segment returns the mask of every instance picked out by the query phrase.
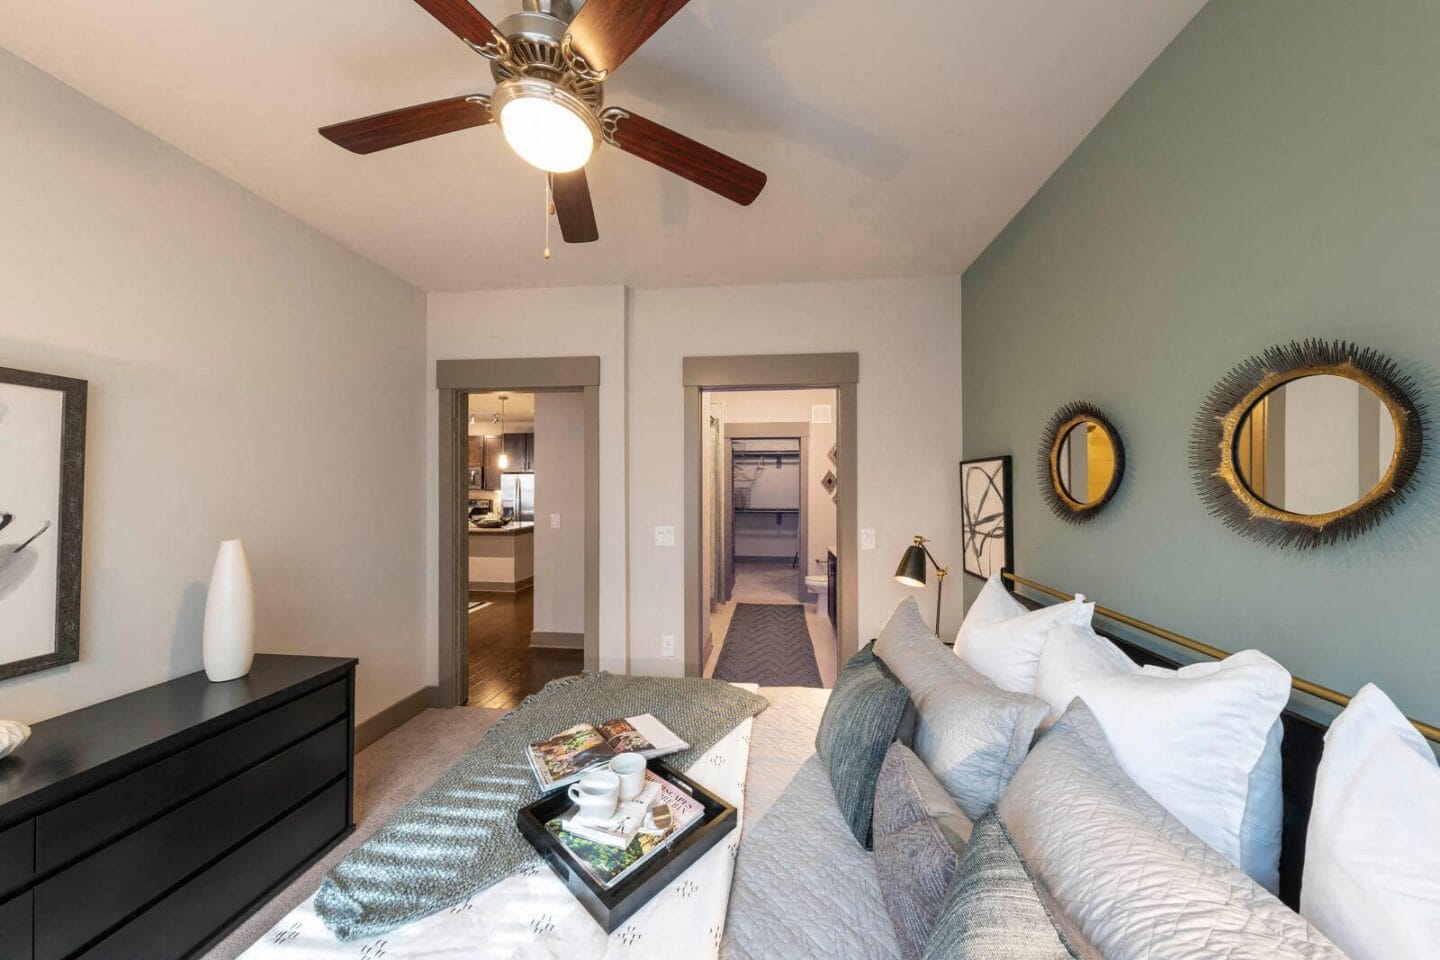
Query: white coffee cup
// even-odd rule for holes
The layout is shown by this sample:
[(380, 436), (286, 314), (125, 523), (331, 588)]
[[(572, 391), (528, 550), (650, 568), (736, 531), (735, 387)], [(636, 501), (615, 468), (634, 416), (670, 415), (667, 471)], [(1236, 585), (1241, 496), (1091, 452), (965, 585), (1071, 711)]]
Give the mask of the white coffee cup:
[(639, 795), (644, 786), (645, 780), (646, 760), (641, 754), (634, 752), (620, 753), (609, 762), (609, 770), (619, 778), (619, 800), (622, 802), (630, 800)]
[(607, 770), (601, 769), (584, 774), (580, 780), (569, 787), (568, 792), (570, 799), (578, 805), (581, 817), (593, 820), (604, 820), (613, 816), (617, 807), (621, 785), (619, 776)]

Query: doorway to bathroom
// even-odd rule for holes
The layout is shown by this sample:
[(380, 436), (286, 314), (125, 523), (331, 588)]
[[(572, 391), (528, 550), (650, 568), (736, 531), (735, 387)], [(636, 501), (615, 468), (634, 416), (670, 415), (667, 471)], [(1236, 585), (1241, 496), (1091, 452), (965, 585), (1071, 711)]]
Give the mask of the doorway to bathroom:
[(836, 542), (838, 487), (835, 389), (708, 389), (700, 392), (704, 442), (701, 460), (702, 676), (774, 686), (833, 686), (837, 666)]

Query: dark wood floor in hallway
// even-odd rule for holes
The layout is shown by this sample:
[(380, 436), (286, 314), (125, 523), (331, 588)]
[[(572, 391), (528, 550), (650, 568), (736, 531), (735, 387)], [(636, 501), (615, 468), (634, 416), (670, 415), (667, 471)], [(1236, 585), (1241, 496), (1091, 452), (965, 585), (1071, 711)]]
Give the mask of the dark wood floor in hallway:
[(470, 604), (489, 602), (488, 606), (468, 614), (470, 658), (469, 669), (470, 686), (469, 706), (508, 709), (517, 706), (524, 697), (539, 690), (550, 680), (580, 672), (583, 666), (583, 650), (532, 649), (529, 645), (533, 624), (533, 589), (527, 589), (517, 594), (471, 592)]

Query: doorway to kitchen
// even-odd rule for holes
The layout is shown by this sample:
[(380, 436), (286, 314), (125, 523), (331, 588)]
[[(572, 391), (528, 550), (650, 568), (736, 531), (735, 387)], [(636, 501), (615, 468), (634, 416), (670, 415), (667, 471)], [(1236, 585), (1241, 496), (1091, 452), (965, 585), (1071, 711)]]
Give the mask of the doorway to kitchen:
[(814, 354), (810, 355), (687, 357), (683, 362), (685, 397), (686, 674), (774, 685), (832, 686), (839, 665), (857, 650), (855, 449), (858, 354)]
[(440, 467), (440, 696), (442, 704), (510, 709), (551, 680), (577, 673), (598, 661), (598, 358), (558, 358), (508, 361), (439, 361), (436, 371), (440, 394)]

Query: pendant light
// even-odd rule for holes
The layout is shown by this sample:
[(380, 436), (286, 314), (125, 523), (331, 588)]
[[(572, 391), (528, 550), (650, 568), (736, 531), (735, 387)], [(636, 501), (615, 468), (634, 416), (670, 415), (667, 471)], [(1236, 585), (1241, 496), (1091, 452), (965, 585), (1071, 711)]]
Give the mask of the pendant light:
[(504, 450), (505, 436), (505, 426), (504, 422), (505, 414), (505, 404), (508, 399), (508, 395), (499, 395), (501, 406), (500, 421), (502, 448), (498, 458), (498, 465), (501, 470), (507, 469), (509, 465), (509, 459), (507, 454)]

